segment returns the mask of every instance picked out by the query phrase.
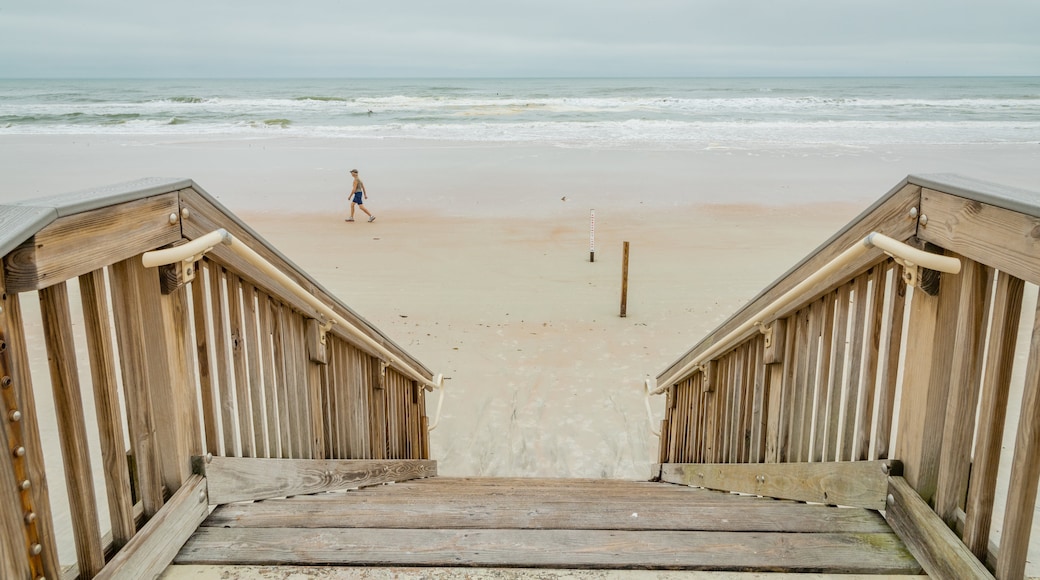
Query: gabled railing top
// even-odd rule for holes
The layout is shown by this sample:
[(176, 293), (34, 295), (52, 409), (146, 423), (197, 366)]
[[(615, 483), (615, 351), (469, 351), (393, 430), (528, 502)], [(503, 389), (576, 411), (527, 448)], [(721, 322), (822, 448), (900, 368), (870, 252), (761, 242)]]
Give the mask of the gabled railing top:
[[(951, 175), (909, 176), (659, 374), (655, 390), (669, 394), (661, 430), (660, 456), (662, 480), (825, 503), (846, 493), (836, 487), (862, 480), (860, 468), (888, 478), (887, 496), (872, 496), (927, 570), (936, 577), (986, 577), (985, 562), (998, 578), (1019, 579), (1024, 575), (1040, 476), (1040, 311), (1035, 307), (1040, 279), (1040, 194)], [(913, 263), (926, 261), (891, 249), (852, 252), (852, 260), (834, 260), (872, 232), (955, 261), (959, 267), (937, 272)]]
[[(372, 471), (360, 481), (385, 481), (385, 474), (432, 475), (424, 388), (441, 384), (424, 366), (285, 257), (190, 179), (153, 178), (56, 197), (0, 206), (0, 410), (0, 449), (0, 578), (155, 577), (206, 512), (207, 486), (198, 457), (241, 458), (280, 479), (318, 478), (319, 489), (351, 484), (344, 472)], [(145, 254), (186, 246), (191, 255), (146, 263)], [(316, 488), (292, 484), (271, 493), (293, 493)], [(206, 240), (197, 252), (193, 240)]]

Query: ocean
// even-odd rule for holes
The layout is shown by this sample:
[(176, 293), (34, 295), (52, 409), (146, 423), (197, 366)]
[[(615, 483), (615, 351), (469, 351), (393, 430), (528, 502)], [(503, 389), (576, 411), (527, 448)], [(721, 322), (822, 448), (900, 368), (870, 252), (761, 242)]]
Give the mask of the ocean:
[(354, 139), (402, 139), (474, 142), (527, 142), (561, 147), (694, 149), (820, 146), (1015, 144), (1040, 142), (1040, 77), (928, 78), (456, 79), (99, 80), (0, 80), (0, 135), (218, 136), (247, 139), (291, 136)]

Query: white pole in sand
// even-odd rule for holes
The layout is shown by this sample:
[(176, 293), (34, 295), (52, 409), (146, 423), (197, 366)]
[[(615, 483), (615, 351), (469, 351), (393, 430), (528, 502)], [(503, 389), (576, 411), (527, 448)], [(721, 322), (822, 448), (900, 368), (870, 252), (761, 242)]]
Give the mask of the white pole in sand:
[(590, 213), (590, 262), (594, 262), (595, 246), (595, 210), (591, 208)]

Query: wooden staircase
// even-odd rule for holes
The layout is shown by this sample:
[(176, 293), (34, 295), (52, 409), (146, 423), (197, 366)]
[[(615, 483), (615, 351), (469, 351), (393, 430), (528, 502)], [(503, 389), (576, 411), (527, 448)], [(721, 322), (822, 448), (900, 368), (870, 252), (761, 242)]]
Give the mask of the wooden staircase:
[(353, 490), (222, 505), (215, 509), (181, 549), (173, 564), (504, 568), (709, 570), (720, 571), (908, 575), (921, 574), (920, 566), (878, 512), (860, 508), (843, 508), (719, 492), (665, 483), (610, 480), (463, 478), (435, 477)]

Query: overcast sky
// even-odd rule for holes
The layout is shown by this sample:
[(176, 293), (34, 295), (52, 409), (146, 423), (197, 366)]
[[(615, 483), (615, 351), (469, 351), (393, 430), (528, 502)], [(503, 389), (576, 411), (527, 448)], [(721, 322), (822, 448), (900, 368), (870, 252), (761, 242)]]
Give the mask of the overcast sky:
[(919, 75), (1040, 75), (1040, 0), (481, 0), (178, 0), (170, 3), (135, 0), (0, 0), (0, 77), (437, 77)]

